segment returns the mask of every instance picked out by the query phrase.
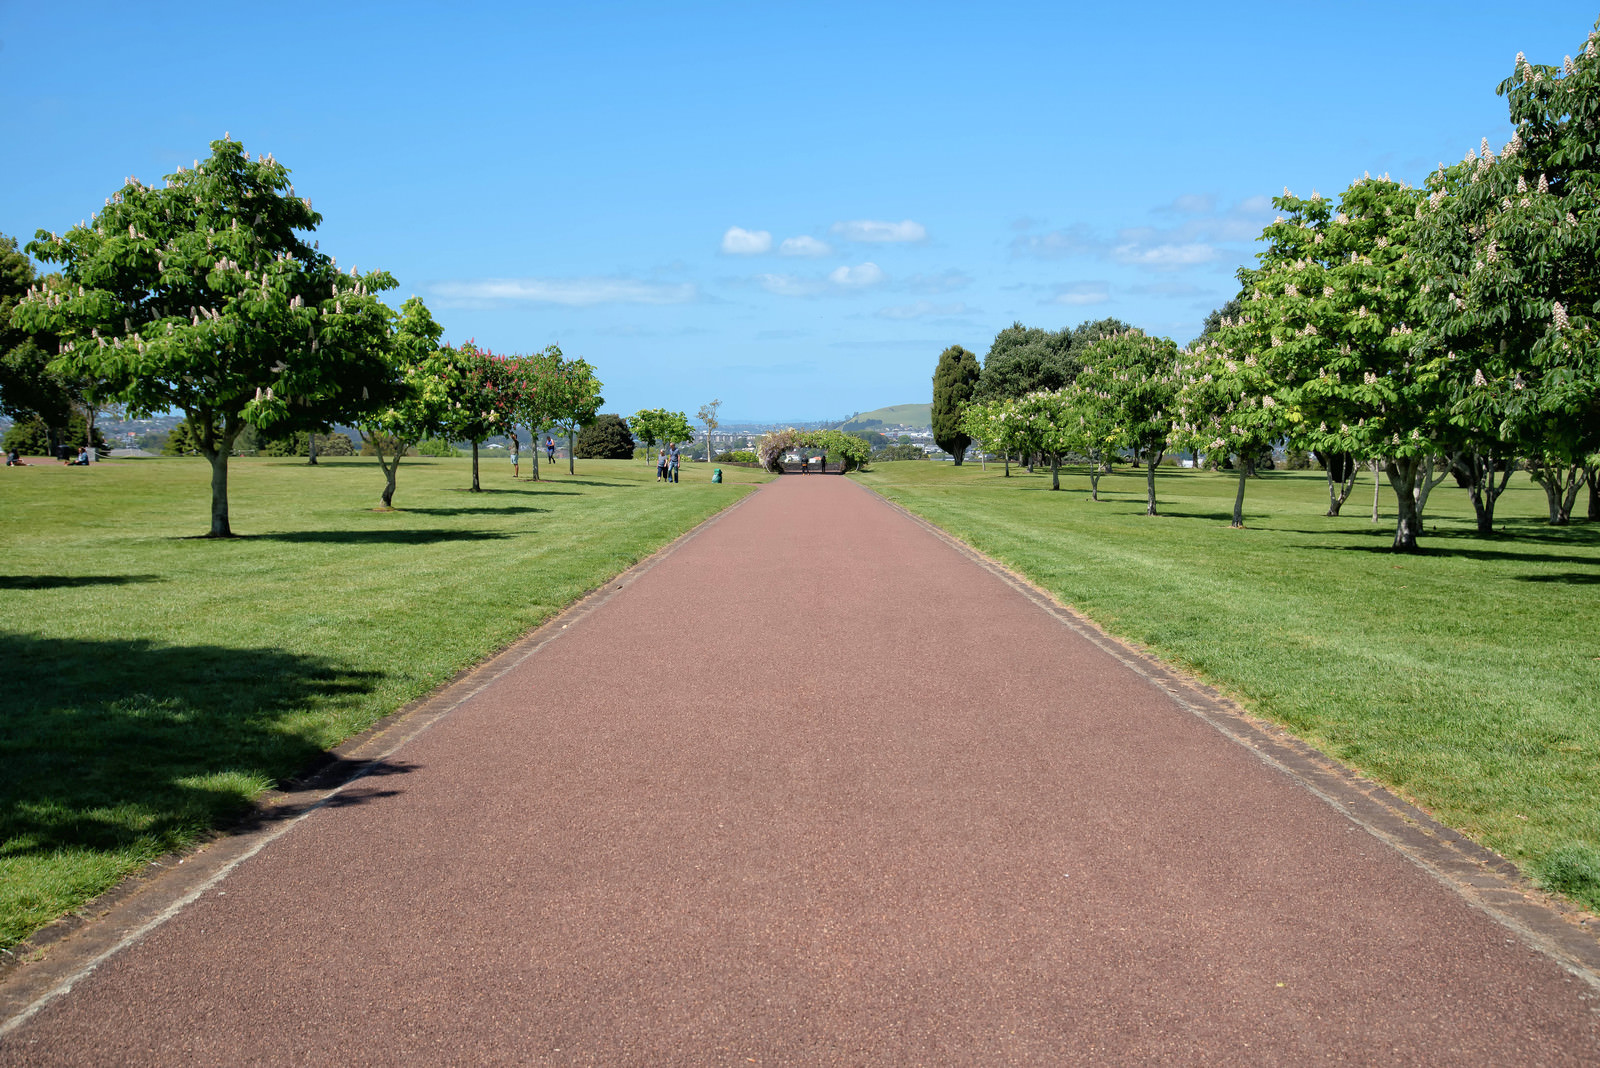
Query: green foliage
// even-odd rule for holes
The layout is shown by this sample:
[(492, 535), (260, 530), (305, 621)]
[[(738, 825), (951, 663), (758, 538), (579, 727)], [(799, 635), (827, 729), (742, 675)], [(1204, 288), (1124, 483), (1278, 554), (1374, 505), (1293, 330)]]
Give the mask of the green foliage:
[[(3, 448), (7, 450), (15, 448), (24, 456), (51, 456), (49, 428), (39, 416), (29, 416), (15, 421), (5, 434), (3, 440)], [(81, 412), (72, 411), (59, 443), (72, 447), (74, 451), (87, 440), (87, 420)], [(96, 426), (92, 446), (103, 453), (110, 448), (100, 430)]]
[(43, 261), (63, 264), (61, 276), (44, 279), (18, 306), (14, 318), (26, 330), (55, 332), (62, 340), (62, 355), (50, 363), (51, 372), (126, 404), (134, 416), (182, 409), (212, 465), (212, 536), (230, 535), (225, 464), (233, 441), (247, 422), (263, 428), (337, 419), (385, 376), (382, 361), (391, 313), (375, 294), (396, 284), (386, 272), (346, 273), (300, 236), (322, 222), (307, 200), (294, 196), (288, 170), (269, 156), (252, 160), (238, 141), (214, 140), (211, 157), (192, 170), (178, 170), (159, 188), (131, 178), (89, 222), (60, 235), (41, 231), (27, 249)]
[(460, 455), (459, 451), (449, 442), (439, 438), (426, 438), (416, 443), (415, 449), (420, 456), (440, 458), (454, 458)]
[(716, 455), (715, 462), (730, 463), (758, 463), (758, 454), (752, 450), (728, 450)]
[(784, 455), (791, 450), (819, 451), (826, 456), (839, 459), (847, 472), (864, 466), (870, 457), (871, 449), (863, 439), (835, 429), (799, 430), (788, 428), (763, 435), (755, 451), (759, 462), (770, 471), (780, 471)]
[(592, 459), (630, 459), (634, 456), (635, 443), (627, 422), (615, 413), (601, 413), (578, 433), (574, 452), (579, 458)]
[(54, 336), (31, 332), (13, 320), (13, 311), (36, 281), (36, 274), (31, 260), (19, 250), (15, 238), (0, 234), (0, 413), (18, 420), (36, 414), (48, 425), (58, 429), (66, 425), (70, 412), (79, 399), (68, 383), (50, 371), (47, 350), (56, 347)]
[(941, 354), (933, 378), (932, 425), (934, 439), (939, 448), (951, 454), (956, 464), (960, 466), (971, 438), (960, 429), (961, 413), (973, 398), (981, 373), (977, 356), (957, 344), (948, 348)]
[(872, 462), (888, 462), (912, 460), (928, 460), (928, 454), (919, 446), (909, 443), (896, 443), (876, 450), (869, 455)]
[(686, 414), (660, 408), (639, 410), (627, 422), (635, 438), (646, 446), (647, 456), (649, 448), (658, 447), (664, 449), (673, 444), (680, 444), (693, 440), (693, 432)]
[(1514, 136), (1497, 159), (1486, 141), (1462, 163), (1431, 176), (1418, 239), (1429, 281), (1421, 299), (1438, 346), (1458, 354), (1450, 384), (1456, 387), (1452, 422), (1480, 448), (1513, 445), (1534, 462), (1533, 471), (1547, 492), (1551, 523), (1566, 523), (1592, 454), (1600, 450), (1600, 223), (1600, 35), (1597, 28), (1577, 55), (1560, 67), (1532, 65), (1519, 53), (1513, 73), (1497, 89), (1508, 101)]
[(1018, 321), (997, 334), (984, 360), (981, 374), (974, 396), (981, 401), (1021, 397), (1031, 392), (1060, 389), (1073, 381), (1080, 367), (1072, 352), (1073, 340), (1072, 332), (1066, 329), (1051, 333), (1038, 328), (1026, 328)]
[(301, 431), (294, 431), (284, 435), (260, 439), (257, 450), (261, 456), (278, 458), (291, 457), (309, 457), (311, 453), (311, 439), (315, 438), (317, 455), (331, 457), (351, 456), (358, 454), (355, 445), (347, 435), (338, 433), (321, 433)]
[(1136, 329), (1111, 334), (1089, 343), (1080, 355), (1085, 366), (1074, 386), (1086, 397), (1096, 397), (1108, 423), (1108, 441), (1143, 458), (1147, 471), (1147, 514), (1156, 515), (1155, 471), (1173, 428), (1173, 406), (1178, 390), (1180, 357), (1175, 343), (1166, 338), (1153, 338)]

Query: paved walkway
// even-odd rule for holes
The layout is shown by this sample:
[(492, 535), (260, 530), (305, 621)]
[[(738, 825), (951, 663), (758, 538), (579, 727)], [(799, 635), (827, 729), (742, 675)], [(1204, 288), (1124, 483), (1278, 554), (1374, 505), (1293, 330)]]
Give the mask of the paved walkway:
[(358, 781), (0, 1040), (0, 1064), (747, 1063), (1265, 1063), (1592, 1064), (1600, 1060), (1595, 989), (1518, 940), (1433, 877), (923, 527), (846, 479), (788, 477), (768, 486), (666, 555), (405, 746), (387, 776)]

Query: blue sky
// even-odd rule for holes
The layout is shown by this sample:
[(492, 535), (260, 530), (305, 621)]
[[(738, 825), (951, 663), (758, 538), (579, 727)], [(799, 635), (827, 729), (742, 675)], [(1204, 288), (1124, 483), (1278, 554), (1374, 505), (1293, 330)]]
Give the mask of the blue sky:
[(1596, 10), (1576, 3), (1116, 4), (438, 4), (27, 4), (1, 3), (0, 231), (26, 238), (89, 217), (130, 173), (150, 182), (206, 154), (223, 131), (284, 162), (325, 219), (317, 238), (345, 266), (389, 269), (401, 282), (391, 301), (423, 295), (454, 341), (471, 337), (499, 351), (533, 351), (553, 342), (599, 367), (611, 411), (663, 406), (689, 411), (720, 396), (724, 421), (823, 418), (928, 398), (936, 356), (949, 343), (984, 353), (996, 332), (1015, 320), (1049, 329), (1112, 315), (1186, 343), (1210, 309), (1226, 301), (1280, 190), (1335, 194), (1365, 170), (1415, 181), (1488, 138), (1497, 150), (1511, 134), (1496, 87), (1519, 52), (1551, 64), (1582, 47)]

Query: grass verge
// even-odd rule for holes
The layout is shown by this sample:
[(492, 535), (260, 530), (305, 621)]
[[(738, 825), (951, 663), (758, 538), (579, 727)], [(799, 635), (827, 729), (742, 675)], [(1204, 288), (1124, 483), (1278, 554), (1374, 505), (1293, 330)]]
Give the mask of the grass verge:
[(705, 465), (685, 465), (682, 484), (653, 486), (654, 468), (641, 461), (580, 461), (574, 477), (562, 465), (542, 467), (547, 481), (513, 480), (505, 460), (482, 462), (484, 493), (470, 493), (470, 461), (418, 459), (401, 466), (394, 512), (375, 511), (384, 478), (372, 459), (236, 460), (229, 466), (234, 540), (197, 539), (209, 526), (209, 466), (199, 459), (111, 460), (84, 469), (44, 464), (8, 470), (0, 481), (0, 648), (6, 667), (0, 702), (0, 946), (7, 946), (113, 885), (128, 872), (243, 811), (261, 790), (307, 766), (320, 753), (492, 652), (739, 497), (768, 476), (750, 469), (724, 468), (727, 484), (711, 485)]
[(1228, 528), (1235, 482), (1231, 474), (1162, 469), (1157, 486), (1161, 516), (1145, 517), (1143, 473), (1115, 473), (1101, 481), (1101, 502), (1090, 501), (1086, 474), (1064, 473), (1061, 492), (1049, 491), (1049, 474), (922, 462), (881, 464), (855, 478), (1036, 582), (1102, 625), (1238, 696), (1246, 706), (1387, 785), (1509, 858), (1542, 883), (1600, 910), (1600, 524), (1547, 527), (1542, 491), (1520, 475), (1501, 502), (1495, 537), (1477, 536), (1465, 492), (1446, 482), (1430, 498), (1421, 555), (1391, 555), (1394, 509), (1387, 485), (1378, 499), (1385, 519), (1371, 522), (1372, 482), (1367, 475), (1338, 518), (1325, 518), (1326, 494), (1320, 472), (1277, 472), (1251, 482), (1246, 495), (1246, 530)]

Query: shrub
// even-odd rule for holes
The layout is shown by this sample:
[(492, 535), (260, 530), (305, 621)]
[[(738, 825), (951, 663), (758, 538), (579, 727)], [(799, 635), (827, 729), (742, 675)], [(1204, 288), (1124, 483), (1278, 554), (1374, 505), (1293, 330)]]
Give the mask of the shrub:
[(428, 438), (417, 443), (414, 450), (421, 456), (448, 458), (458, 457), (459, 452), (451, 443), (437, 438)]
[(716, 462), (727, 463), (754, 463), (758, 462), (757, 454), (751, 450), (729, 450), (716, 455)]
[(626, 421), (618, 415), (611, 413), (603, 413), (587, 426), (583, 427), (577, 436), (574, 448), (574, 457), (585, 459), (629, 459), (634, 457), (636, 444)]

